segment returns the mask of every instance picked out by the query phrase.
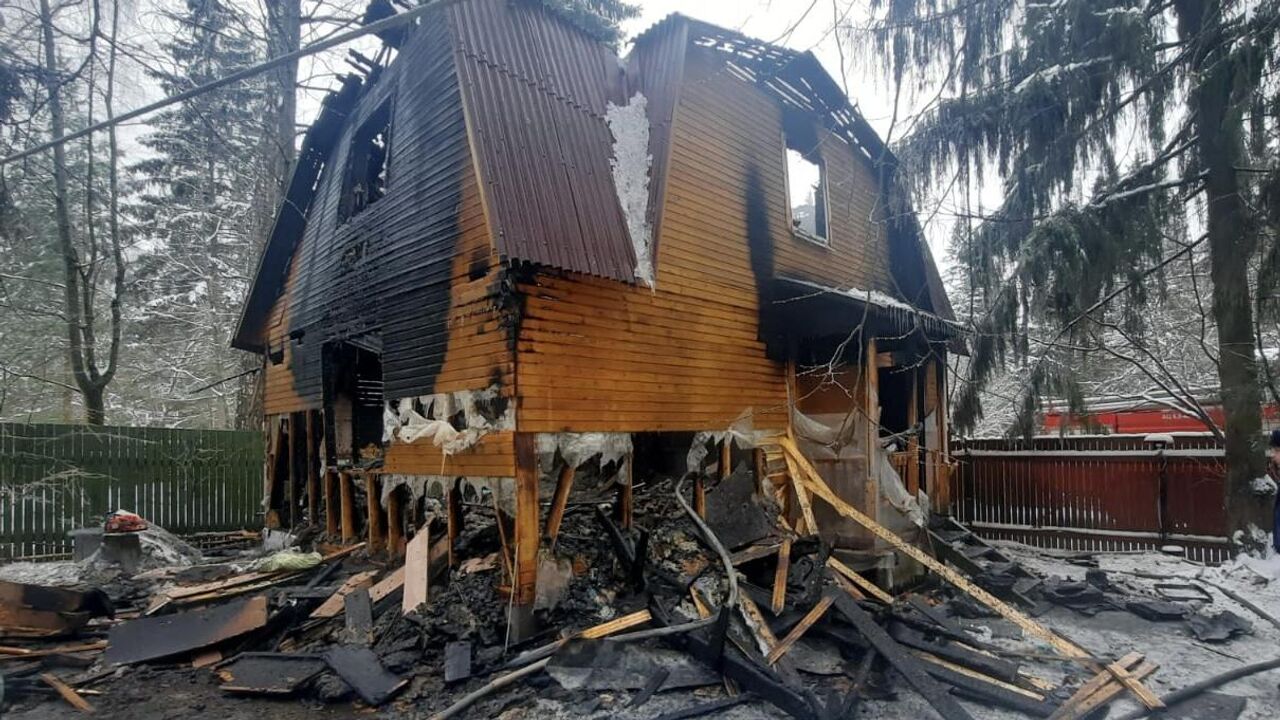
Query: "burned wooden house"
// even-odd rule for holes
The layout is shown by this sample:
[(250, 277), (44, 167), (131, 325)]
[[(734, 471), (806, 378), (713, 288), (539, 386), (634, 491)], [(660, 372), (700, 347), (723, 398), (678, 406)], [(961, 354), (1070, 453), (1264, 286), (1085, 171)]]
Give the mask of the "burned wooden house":
[[(234, 346), (262, 355), (268, 432), (267, 497), (269, 523), (324, 523), (328, 532), (397, 553), (408, 535), (423, 532), (425, 503), (443, 502), (438, 524), (450, 539), (462, 520), (463, 497), (491, 502), (506, 526), (510, 591), (517, 616), (527, 617), (535, 592), (539, 546), (555, 536), (577, 470), (610, 480), (621, 524), (629, 523), (632, 481), (692, 471), (700, 477), (753, 476), (764, 490), (789, 471), (769, 439), (790, 431), (834, 489), (873, 517), (885, 498), (900, 509), (945, 492), (945, 358), (957, 339), (950, 308), (915, 218), (896, 189), (895, 159), (812, 55), (789, 50), (674, 14), (640, 35), (624, 58), (533, 1), (464, 0), (428, 15), (398, 41), (396, 57), (330, 94), (306, 139), (235, 335)], [(880, 561), (866, 534), (833, 518), (818, 522), (830, 542), (863, 554), (865, 568)], [(699, 503), (715, 494), (698, 485)], [(785, 508), (801, 524), (802, 508)]]

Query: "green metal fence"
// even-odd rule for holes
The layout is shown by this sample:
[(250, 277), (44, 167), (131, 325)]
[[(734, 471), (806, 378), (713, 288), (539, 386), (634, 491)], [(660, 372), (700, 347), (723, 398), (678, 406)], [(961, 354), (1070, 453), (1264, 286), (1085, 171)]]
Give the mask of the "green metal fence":
[(177, 534), (250, 528), (260, 524), (264, 443), (260, 432), (245, 431), (183, 430), (162, 428), (0, 423), (0, 558), (31, 558), (63, 555), (70, 552), (69, 530), (99, 525), (104, 513), (125, 508)]

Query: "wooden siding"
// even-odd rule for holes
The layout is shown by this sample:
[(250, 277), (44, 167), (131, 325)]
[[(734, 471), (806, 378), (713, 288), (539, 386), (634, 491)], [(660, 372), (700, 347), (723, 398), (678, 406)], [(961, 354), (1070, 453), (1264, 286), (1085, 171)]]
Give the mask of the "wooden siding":
[(826, 135), (822, 149), (832, 187), (832, 247), (823, 249), (791, 235), (786, 199), (782, 112), (774, 101), (730, 73), (707, 50), (691, 48), (676, 106), (664, 204), (659, 210), (661, 234), (656, 243), (656, 290), (570, 274), (543, 274), (519, 288), (526, 296), (518, 346), (518, 426), (521, 431), (664, 431), (726, 428), (745, 412), (752, 412), (756, 428), (778, 428), (786, 424), (784, 366), (767, 359), (758, 335), (758, 301), (748, 240), (749, 173), (758, 175), (776, 262), (772, 270), (829, 284), (889, 289), (886, 235), (869, 219), (874, 209), (874, 185), (868, 168), (841, 142)]
[(267, 353), (277, 352), (283, 347), (283, 360), (278, 364), (274, 364), (269, 357), (264, 359), (265, 376), (264, 381), (264, 412), (267, 416), (320, 408), (323, 402), (320, 397), (303, 398), (296, 390), (293, 371), (293, 344), (288, 339), (289, 317), (289, 300), (297, 275), (297, 254), (290, 264), (284, 291), (274, 304), (265, 327)]
[(395, 474), (482, 477), (513, 477), (515, 472), (513, 432), (501, 432), (484, 436), (475, 446), (465, 452), (447, 456), (426, 437), (412, 444), (393, 443), (387, 450), (383, 472)]

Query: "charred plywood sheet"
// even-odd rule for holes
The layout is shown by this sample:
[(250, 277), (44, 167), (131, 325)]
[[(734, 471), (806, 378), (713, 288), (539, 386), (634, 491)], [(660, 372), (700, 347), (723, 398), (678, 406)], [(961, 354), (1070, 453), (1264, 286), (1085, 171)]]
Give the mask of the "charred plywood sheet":
[(105, 661), (110, 664), (128, 664), (157, 660), (185, 654), (235, 638), (265, 626), (268, 617), (266, 596), (258, 596), (216, 607), (169, 615), (139, 618), (114, 627), (109, 633)]
[(221, 689), (226, 692), (240, 694), (288, 695), (296, 691), (326, 668), (323, 658), (317, 656), (287, 655), (275, 653), (243, 653), (218, 669), (217, 674), (223, 682)]

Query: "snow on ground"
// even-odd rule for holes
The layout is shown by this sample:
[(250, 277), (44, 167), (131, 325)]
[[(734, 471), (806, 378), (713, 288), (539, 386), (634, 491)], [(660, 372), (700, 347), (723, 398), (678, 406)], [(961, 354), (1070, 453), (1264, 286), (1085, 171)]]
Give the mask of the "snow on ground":
[[(1207, 611), (1229, 610), (1253, 623), (1253, 634), (1213, 645), (1197, 641), (1182, 622), (1149, 622), (1125, 611), (1107, 611), (1090, 618), (1058, 606), (1037, 620), (1096, 654), (1114, 657), (1138, 650), (1161, 667), (1146, 683), (1160, 696), (1225, 671), (1280, 656), (1280, 630), (1214, 587), (1219, 584), (1250, 600), (1272, 616), (1280, 619), (1280, 558), (1244, 558), (1219, 567), (1208, 567), (1156, 552), (1137, 553), (1097, 554), (1098, 566), (1131, 595), (1157, 597), (1154, 586), (1159, 582), (1185, 582), (1198, 584), (1213, 596), (1213, 602), (1203, 608)], [(1280, 705), (1280, 670), (1271, 670), (1228, 684), (1214, 692), (1248, 698), (1241, 720), (1273, 720)], [(1013, 543), (995, 543), (1027, 568), (1042, 574), (1083, 580), (1087, 567), (1066, 562), (1069, 555)], [(1139, 707), (1129, 695), (1114, 702), (1109, 717), (1118, 717)], [(998, 717), (984, 712), (981, 717)]]

